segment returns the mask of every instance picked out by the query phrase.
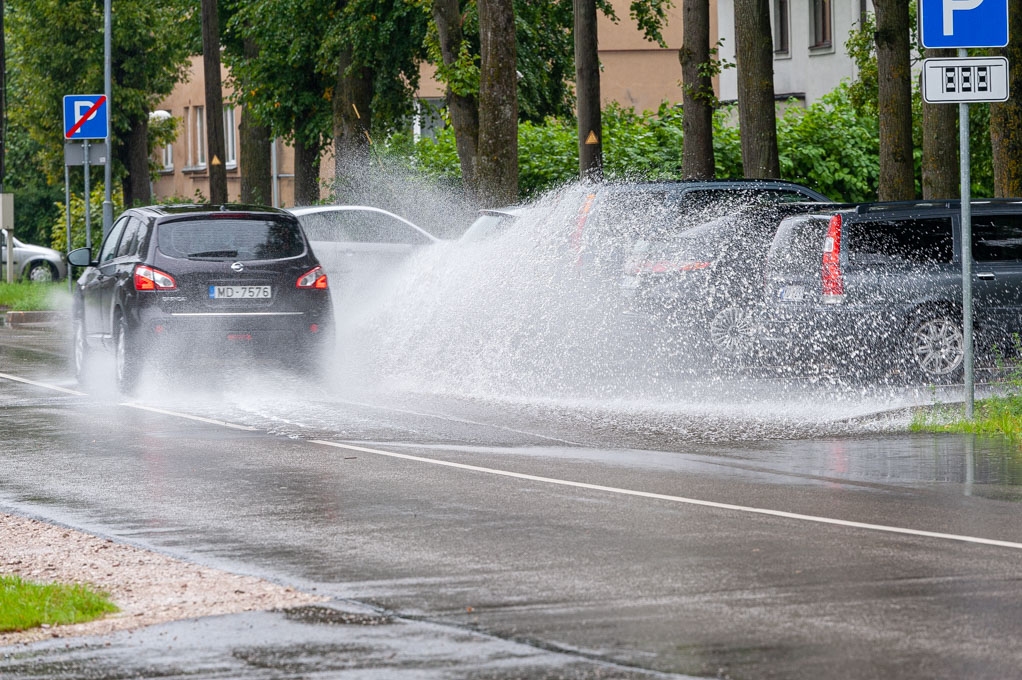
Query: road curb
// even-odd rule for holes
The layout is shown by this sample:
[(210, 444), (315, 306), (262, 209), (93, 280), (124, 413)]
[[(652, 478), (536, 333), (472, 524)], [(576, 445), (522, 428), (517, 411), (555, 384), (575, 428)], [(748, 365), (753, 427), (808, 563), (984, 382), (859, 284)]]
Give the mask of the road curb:
[(14, 328), (30, 326), (51, 325), (56, 324), (67, 319), (69, 315), (65, 312), (51, 311), (8, 311), (3, 315), (4, 325)]

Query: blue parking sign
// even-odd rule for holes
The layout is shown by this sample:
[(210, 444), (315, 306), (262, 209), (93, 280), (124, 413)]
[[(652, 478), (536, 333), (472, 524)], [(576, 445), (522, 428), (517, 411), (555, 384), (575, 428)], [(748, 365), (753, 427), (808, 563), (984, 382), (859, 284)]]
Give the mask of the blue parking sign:
[(1008, 0), (920, 0), (920, 39), (925, 48), (986, 48), (1003, 47), (1008, 44)]
[(65, 139), (73, 140), (96, 139), (104, 139), (108, 137), (109, 121), (109, 107), (105, 95), (67, 95), (63, 97), (64, 107), (64, 133)]

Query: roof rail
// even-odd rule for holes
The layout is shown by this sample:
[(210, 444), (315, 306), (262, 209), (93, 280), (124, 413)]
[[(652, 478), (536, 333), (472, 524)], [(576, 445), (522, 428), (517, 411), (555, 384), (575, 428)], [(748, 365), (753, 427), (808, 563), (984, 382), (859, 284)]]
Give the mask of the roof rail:
[[(902, 210), (936, 208), (950, 209), (959, 207), (962, 202), (958, 199), (940, 199), (938, 200), (923, 200), (876, 202), (859, 204), (856, 209), (858, 213), (862, 214), (879, 211), (890, 210)], [(1022, 205), (1022, 198), (974, 198), (970, 201), (970, 205)]]

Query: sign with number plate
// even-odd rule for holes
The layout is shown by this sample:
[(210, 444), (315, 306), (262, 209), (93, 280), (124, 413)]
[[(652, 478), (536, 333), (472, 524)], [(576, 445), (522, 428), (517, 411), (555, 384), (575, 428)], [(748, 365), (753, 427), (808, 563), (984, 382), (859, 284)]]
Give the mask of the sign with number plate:
[(923, 61), (922, 74), (922, 91), (924, 100), (928, 103), (950, 103), (1001, 102), (1009, 99), (1008, 70), (1008, 60), (1003, 57), (991, 57), (971, 58), (927, 59)]

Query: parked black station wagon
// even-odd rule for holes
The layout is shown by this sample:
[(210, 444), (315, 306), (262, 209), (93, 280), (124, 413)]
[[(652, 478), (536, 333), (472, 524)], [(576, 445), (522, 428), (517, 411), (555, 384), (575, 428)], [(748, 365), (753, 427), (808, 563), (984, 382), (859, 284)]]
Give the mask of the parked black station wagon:
[[(894, 359), (923, 380), (937, 382), (959, 378), (963, 368), (964, 338), (962, 327), (962, 236), (959, 201), (864, 204), (855, 208), (787, 218), (778, 230), (768, 256), (765, 283), (766, 310), (761, 328), (763, 344), (784, 355), (797, 351), (827, 363), (862, 363), (870, 358)], [(1022, 329), (1022, 199), (972, 201), (972, 283), (976, 350), (1012, 352)]]
[(327, 277), (310, 248), (297, 219), (289, 213), (271, 208), (236, 205), (182, 205), (137, 208), (126, 211), (116, 220), (95, 259), (88, 248), (72, 251), (67, 258), (72, 265), (87, 267), (78, 280), (73, 299), (74, 363), (80, 380), (85, 372), (89, 352), (100, 347), (115, 352), (118, 388), (131, 392), (144, 365), (151, 359), (202, 352), (222, 352), (225, 357), (263, 353), (295, 366), (307, 365), (332, 339), (332, 306)]

